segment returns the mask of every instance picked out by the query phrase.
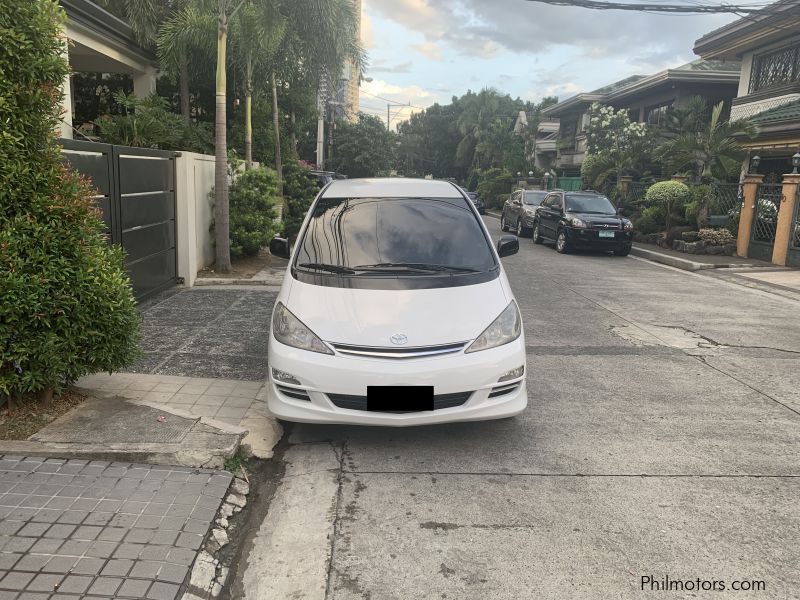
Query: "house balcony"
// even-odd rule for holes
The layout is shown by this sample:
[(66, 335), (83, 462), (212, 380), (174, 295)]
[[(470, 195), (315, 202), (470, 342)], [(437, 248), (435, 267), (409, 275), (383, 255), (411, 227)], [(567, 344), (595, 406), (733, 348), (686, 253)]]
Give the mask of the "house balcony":
[(731, 116), (731, 120), (747, 119), (763, 112), (800, 99), (800, 82), (794, 82), (777, 86), (736, 98), (732, 101)]
[(538, 154), (557, 151), (557, 142), (556, 138), (551, 140), (540, 140), (536, 141), (535, 148), (535, 152)]
[(558, 154), (557, 166), (561, 168), (572, 167), (580, 167), (584, 160), (587, 153), (580, 151), (562, 151)]
[(544, 134), (547, 133), (555, 133), (559, 131), (560, 123), (560, 119), (544, 119), (540, 121), (537, 127), (537, 131)]

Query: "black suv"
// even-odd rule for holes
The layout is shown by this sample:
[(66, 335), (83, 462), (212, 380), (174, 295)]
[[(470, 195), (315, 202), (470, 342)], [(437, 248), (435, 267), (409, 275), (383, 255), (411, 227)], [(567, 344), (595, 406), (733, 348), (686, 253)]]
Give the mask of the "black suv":
[(530, 235), (532, 230), (535, 213), (543, 199), (547, 195), (547, 191), (533, 190), (515, 190), (510, 196), (503, 206), (501, 217), (501, 227), (502, 231), (508, 231), (510, 227), (515, 230), (516, 234), (520, 237), (526, 237)]
[(609, 199), (599, 193), (589, 191), (579, 192), (554, 190), (545, 197), (535, 216), (532, 236), (534, 243), (541, 243), (547, 240), (555, 243), (556, 250), (560, 253), (566, 253), (573, 249), (601, 250), (612, 251), (618, 256), (626, 256), (630, 252), (633, 234), (633, 225), (628, 219), (621, 217)]

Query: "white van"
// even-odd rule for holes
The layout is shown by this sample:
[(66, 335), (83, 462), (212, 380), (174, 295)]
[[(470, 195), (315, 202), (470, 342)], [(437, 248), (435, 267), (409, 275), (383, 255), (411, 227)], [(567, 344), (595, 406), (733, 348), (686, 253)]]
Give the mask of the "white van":
[[(286, 421), (401, 426), (502, 418), (516, 415), (526, 408), (525, 346), (520, 313), (499, 259), (519, 251), (516, 236), (504, 236), (495, 247), (474, 206), (456, 185), (442, 181), (407, 179), (358, 179), (334, 181), (324, 188), (313, 203), (298, 236), (273, 313), (268, 350), (269, 367), (268, 406), (277, 417)], [(289, 258), (288, 242), (276, 238), (270, 247), (274, 254)]]

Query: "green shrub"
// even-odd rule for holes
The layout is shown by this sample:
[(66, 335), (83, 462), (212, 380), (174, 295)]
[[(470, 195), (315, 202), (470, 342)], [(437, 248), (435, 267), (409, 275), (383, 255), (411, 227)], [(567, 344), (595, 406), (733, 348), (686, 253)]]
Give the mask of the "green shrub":
[(60, 29), (64, 18), (56, 0), (43, 0), (35, 2), (5, 2), (0, 13), (0, 174), (0, 364), (0, 396), (40, 393), (47, 398), (84, 374), (116, 370), (132, 361), (137, 355), (139, 321), (127, 275), (123, 271), (121, 249), (108, 245), (103, 235), (104, 225), (95, 206), (90, 184), (64, 168), (53, 133), (60, 121), (60, 86), (69, 69), (61, 55)]
[(277, 202), (277, 175), (275, 171), (264, 166), (243, 172), (231, 184), (229, 194), (231, 255), (235, 257), (256, 255), (260, 249), (268, 244), (280, 227), (276, 221), (277, 213), (275, 209)]
[[(488, 207), (500, 207), (510, 193), (513, 182), (513, 175), (509, 171), (499, 168), (490, 168), (479, 172), (476, 190), (482, 199), (483, 197), (489, 203)], [(498, 204), (498, 196), (504, 197), (502, 201)], [(495, 202), (491, 202), (493, 198)]]
[(682, 233), (682, 237), (683, 241), (691, 243), (696, 242), (700, 239), (698, 231), (687, 231)]
[(664, 221), (663, 214), (663, 209), (660, 207), (648, 207), (642, 211), (641, 215), (635, 222), (635, 229), (643, 234), (657, 233), (662, 229), (662, 225)]
[(699, 238), (707, 243), (707, 244), (716, 246), (730, 244), (734, 243), (734, 237), (728, 229), (715, 229), (707, 228), (705, 229), (701, 229), (697, 232)]
[(113, 96), (122, 114), (101, 117), (95, 121), (99, 139), (105, 143), (168, 150), (181, 150), (208, 154), (213, 153), (213, 137), (207, 124), (198, 124), (188, 123), (179, 115), (169, 111), (166, 99), (153, 95), (146, 98), (136, 98), (133, 94), (127, 95), (123, 92), (119, 92)]
[(672, 227), (676, 209), (683, 206), (690, 197), (690, 189), (684, 184), (677, 181), (662, 181), (654, 184), (648, 188), (645, 197), (645, 201), (649, 204), (655, 204), (663, 206), (664, 210), (664, 224), (666, 231)]
[(283, 168), (284, 182), (284, 195), (287, 206), (286, 214), (284, 216), (283, 235), (291, 239), (296, 237), (311, 204), (319, 191), (319, 187), (308, 174), (308, 170), (295, 161), (291, 161), (284, 164)]

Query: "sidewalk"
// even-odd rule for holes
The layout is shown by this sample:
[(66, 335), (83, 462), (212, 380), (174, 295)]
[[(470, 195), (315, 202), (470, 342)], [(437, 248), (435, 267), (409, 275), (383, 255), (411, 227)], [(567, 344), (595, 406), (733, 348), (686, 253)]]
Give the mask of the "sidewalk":
[(767, 262), (749, 258), (743, 258), (735, 256), (709, 255), (693, 255), (659, 247), (653, 244), (634, 243), (631, 251), (631, 255), (674, 267), (682, 270), (693, 271), (722, 268), (759, 268), (778, 269), (782, 268)]
[(194, 284), (196, 286), (231, 285), (252, 285), (275, 286), (279, 287), (282, 283), (288, 261), (284, 259), (272, 256), (270, 258), (270, 265), (262, 269), (250, 277), (228, 276), (222, 276), (218, 275), (214, 277), (205, 276), (196, 278)]
[(116, 373), (111, 375), (105, 374), (96, 374), (81, 378), (75, 386), (95, 396), (104, 396), (112, 401), (114, 397), (144, 402), (152, 406), (162, 406), (177, 415), (201, 419), (203, 423), (213, 426), (218, 424), (230, 425), (245, 431), (241, 443), (247, 452), (258, 458), (271, 458), (272, 449), (282, 435), (281, 428), (266, 406), (264, 382), (148, 374)]

